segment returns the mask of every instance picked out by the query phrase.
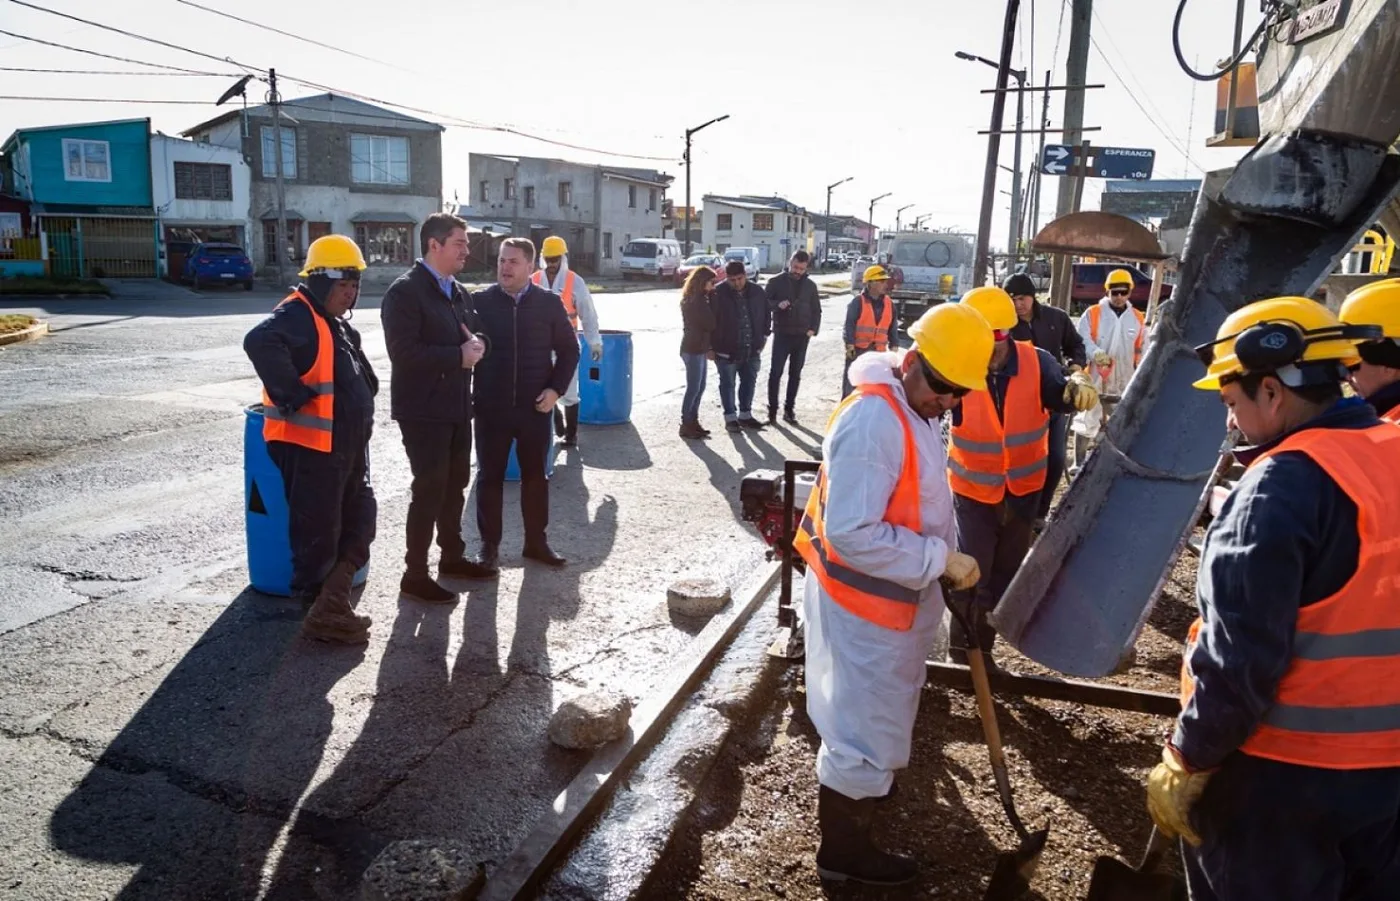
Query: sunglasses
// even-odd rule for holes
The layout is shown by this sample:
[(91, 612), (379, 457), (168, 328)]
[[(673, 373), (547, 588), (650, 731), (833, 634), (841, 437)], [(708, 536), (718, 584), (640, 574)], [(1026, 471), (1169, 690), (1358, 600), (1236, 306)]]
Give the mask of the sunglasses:
[(938, 395), (962, 398), (969, 394), (972, 389), (960, 386), (953, 385), (939, 378), (921, 354), (916, 353), (926, 381), (931, 390)]
[(1130, 294), (1130, 289), (1111, 289), (1109, 293), (1113, 296), (1126, 296)]

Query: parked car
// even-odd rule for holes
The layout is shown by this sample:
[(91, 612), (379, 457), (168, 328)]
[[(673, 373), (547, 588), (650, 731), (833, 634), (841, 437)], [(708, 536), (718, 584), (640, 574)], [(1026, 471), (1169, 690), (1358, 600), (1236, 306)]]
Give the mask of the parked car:
[[(1073, 283), (1071, 293), (1071, 305), (1081, 309), (1097, 302), (1105, 296), (1105, 281), (1109, 273), (1117, 269), (1125, 270), (1133, 276), (1134, 285), (1129, 299), (1140, 311), (1146, 311), (1153, 279), (1134, 266), (1118, 263), (1078, 263), (1073, 265)], [(1173, 288), (1171, 284), (1163, 283), (1159, 295), (1159, 303), (1171, 297)]]
[(747, 276), (750, 280), (757, 280), (761, 267), (761, 251), (756, 247), (748, 247), (731, 247), (724, 251), (723, 258), (726, 263), (732, 260), (739, 260), (744, 262)]
[(254, 266), (245, 251), (236, 244), (210, 242), (193, 245), (185, 259), (182, 279), (197, 289), (207, 285), (220, 284), (241, 284), (245, 290), (252, 291), (254, 286)]
[(675, 239), (645, 238), (628, 242), (623, 248), (620, 265), (624, 280), (635, 277), (652, 278), (659, 281), (676, 280), (682, 262), (680, 244)]
[(695, 254), (683, 261), (677, 273), (678, 279), (683, 282), (695, 269), (705, 266), (715, 271), (721, 280), (724, 276), (724, 260), (719, 254)]
[(1052, 281), (1052, 267), (1050, 261), (1046, 259), (1035, 259), (1028, 262), (1018, 263), (1013, 270), (1014, 274), (1023, 274), (1030, 277), (1038, 292), (1045, 292), (1050, 289)]

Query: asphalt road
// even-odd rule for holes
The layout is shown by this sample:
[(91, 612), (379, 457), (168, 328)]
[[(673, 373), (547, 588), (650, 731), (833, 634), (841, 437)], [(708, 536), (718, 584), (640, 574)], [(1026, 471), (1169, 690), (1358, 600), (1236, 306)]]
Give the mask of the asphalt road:
[[(551, 488), (551, 542), (572, 561), (563, 572), (522, 565), (516, 491), (508, 487), (504, 572), (498, 584), (467, 584), (456, 607), (431, 607), (397, 599), (409, 472), (383, 395), (370, 457), (380, 508), (379, 533), (360, 609), (375, 618), (368, 649), (335, 648), (298, 639), (299, 607), (247, 587), (242, 476), (243, 408), (259, 396), (241, 337), (279, 298), (262, 293), (194, 294), (171, 286), (135, 282), (111, 299), (0, 303), (0, 311), (35, 312), (52, 322), (53, 335), (39, 342), (0, 349), (0, 845), (0, 899), (350, 898), (366, 865), (389, 840), (441, 836), (464, 842), (487, 867), (507, 854), (583, 764), (586, 756), (550, 746), (543, 728), (563, 698), (603, 686), (642, 698), (704, 625), (671, 619), (664, 588), (679, 576), (711, 576), (739, 589), (762, 559), (763, 546), (736, 514), (740, 473), (812, 453), (839, 391), (840, 339), (828, 329), (812, 345), (799, 411), (805, 424), (689, 445), (675, 437), (682, 386), (676, 290), (599, 296), (602, 324), (634, 335), (634, 408), (630, 425), (582, 429), (580, 450), (560, 453)], [(390, 374), (374, 299), (366, 299), (355, 318), (382, 379)], [(713, 371), (703, 419), (719, 422)], [(469, 499), (465, 533), (474, 547), (474, 511)]]

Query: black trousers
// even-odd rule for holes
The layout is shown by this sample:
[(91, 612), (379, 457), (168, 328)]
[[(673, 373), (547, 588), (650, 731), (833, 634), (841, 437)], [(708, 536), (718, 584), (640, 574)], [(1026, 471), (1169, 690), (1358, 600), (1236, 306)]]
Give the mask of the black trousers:
[(539, 413), (530, 407), (498, 410), (478, 409), (476, 413), (476, 437), (479, 459), (477, 498), (477, 524), (483, 544), (498, 545), (502, 537), (502, 517), (504, 482), (512, 440), (516, 442), (516, 454), (521, 476), (521, 504), (526, 546), (545, 543), (549, 516), (548, 481), (546, 477), (546, 458), (552, 442), (552, 413)]
[(424, 575), (428, 573), (427, 559), (435, 528), (442, 559), (453, 560), (464, 556), (465, 546), (461, 533), (466, 488), (470, 478), (472, 439), (471, 422), (438, 422), (418, 420), (400, 420), (399, 425), (413, 478), (407, 520), (405, 565), (410, 574)]
[(1055, 492), (1063, 476), (1066, 464), (1068, 431), (1071, 417), (1061, 413), (1051, 413), (1049, 424), (1049, 450), (1046, 483), (1042, 491), (1038, 511), (1038, 518), (1044, 519), (1049, 515)]
[(778, 408), (779, 391), (785, 366), (789, 367), (788, 382), (783, 409), (788, 412), (794, 411), (800, 384), (800, 378), (804, 365), (810, 339), (805, 333), (796, 335), (779, 333), (774, 333), (768, 385), (768, 409), (775, 412)]
[(286, 442), (268, 441), (268, 453), (281, 472), (289, 511), (289, 539), (292, 555), (291, 589), (294, 597), (315, 598), (331, 569), (342, 559), (359, 569), (367, 563), (376, 531), (377, 503), (370, 481), (366, 439), (347, 447), (334, 447), (329, 454)]
[[(993, 609), (1021, 565), (1032, 541), (1033, 518), (1039, 495), (1026, 499), (1005, 498), (1000, 504), (984, 504), (954, 493), (954, 504), (960, 551), (975, 558), (982, 575), (974, 591), (972, 612), (980, 646), (989, 652), (995, 639), (995, 631), (986, 621), (986, 615)], [(950, 627), (950, 647), (966, 648), (967, 637), (954, 617)]]

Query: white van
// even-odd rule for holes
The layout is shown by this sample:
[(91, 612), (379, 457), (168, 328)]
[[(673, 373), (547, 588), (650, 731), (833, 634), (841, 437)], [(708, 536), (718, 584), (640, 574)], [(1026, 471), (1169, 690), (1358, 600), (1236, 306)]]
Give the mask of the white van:
[(739, 260), (744, 263), (748, 279), (752, 281), (757, 279), (762, 265), (762, 258), (759, 248), (750, 246), (748, 247), (731, 247), (724, 251), (723, 257), (725, 261)]
[(624, 280), (635, 277), (652, 278), (659, 280), (677, 280), (682, 260), (680, 244), (675, 239), (653, 238), (644, 238), (627, 242), (622, 251), (620, 267)]

